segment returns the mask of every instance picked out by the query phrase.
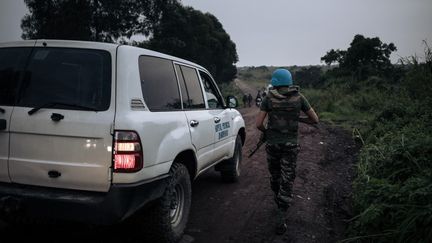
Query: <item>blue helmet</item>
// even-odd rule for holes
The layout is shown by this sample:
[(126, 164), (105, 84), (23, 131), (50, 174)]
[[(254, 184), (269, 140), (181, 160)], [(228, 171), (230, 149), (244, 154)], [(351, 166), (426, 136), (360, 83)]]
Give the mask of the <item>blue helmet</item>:
[(288, 70), (284, 69), (277, 69), (273, 72), (271, 80), (271, 85), (275, 87), (278, 86), (289, 86), (293, 84), (292, 76), (290, 72)]

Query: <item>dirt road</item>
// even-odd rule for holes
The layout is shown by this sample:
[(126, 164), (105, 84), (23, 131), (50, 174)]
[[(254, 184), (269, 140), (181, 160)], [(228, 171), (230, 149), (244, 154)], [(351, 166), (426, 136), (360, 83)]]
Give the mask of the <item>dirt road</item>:
[[(311, 242), (333, 242), (342, 238), (346, 224), (345, 220), (350, 218), (349, 198), (351, 194), (351, 184), (353, 172), (353, 165), (358, 149), (353, 142), (349, 134), (341, 130), (323, 124), (317, 129), (301, 124), (300, 129), (300, 137), (301, 151), (298, 157), (297, 168), (297, 176), (294, 186), (294, 203), (288, 212), (288, 231), (282, 236), (275, 236), (274, 229), (276, 210), (270, 188), (264, 146), (251, 158), (247, 158), (248, 151), (258, 142), (259, 134), (254, 126), (254, 120), (258, 111), (257, 107), (239, 109), (243, 115), (247, 125), (247, 138), (243, 150), (242, 174), (239, 182), (232, 184), (222, 183), (219, 174), (212, 169), (199, 177), (193, 184), (193, 193), (191, 213), (182, 243), (207, 243), (242, 242), (263, 243), (294, 242), (304, 243)], [(0, 225), (1, 242), (28, 242), (27, 238), (42, 242), (141, 242), (140, 238), (130, 239), (128, 229), (112, 227), (108, 228), (91, 228), (80, 225), (61, 224), (59, 225), (45, 225), (22, 227), (5, 227)], [(254, 94), (252, 89), (240, 81), (237, 81), (246, 92)]]
[[(211, 171), (201, 176), (193, 185), (193, 195), (191, 216), (186, 231), (186, 240), (190, 242), (204, 242), (208, 243), (227, 242), (333, 242), (343, 238), (347, 220), (350, 216), (349, 202), (351, 193), (351, 185), (353, 174), (353, 165), (358, 149), (347, 132), (322, 124), (320, 130), (303, 124), (299, 125), (301, 151), (298, 156), (297, 169), (297, 176), (294, 186), (294, 203), (288, 211), (288, 231), (282, 236), (275, 236), (274, 229), (276, 210), (269, 184), (269, 178), (264, 147), (260, 149), (252, 158), (247, 158), (248, 151), (254, 147), (259, 137), (259, 133), (254, 126), (255, 117), (258, 111), (257, 107), (239, 109), (243, 115), (247, 128), (247, 138), (243, 151), (243, 159), (241, 180), (235, 184), (221, 184), (218, 172)], [(238, 86), (249, 94), (255, 91), (237, 79)]]

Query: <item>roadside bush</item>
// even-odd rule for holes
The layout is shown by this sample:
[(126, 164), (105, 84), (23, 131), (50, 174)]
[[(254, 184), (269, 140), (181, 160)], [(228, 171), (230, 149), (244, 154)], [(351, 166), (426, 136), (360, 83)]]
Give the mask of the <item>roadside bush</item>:
[(389, 131), (374, 143), (368, 144), (362, 149), (358, 166), (358, 176), (354, 184), (354, 200), (356, 211), (360, 213), (353, 220), (351, 227), (351, 239), (363, 242), (427, 242), (428, 239), (432, 239), (432, 166), (430, 162), (432, 157), (432, 129), (426, 127), (420, 122), (405, 127), (398, 131)]
[(364, 131), (366, 143), (361, 152), (358, 167), (358, 175), (354, 184), (354, 205), (357, 215), (351, 221), (349, 236), (344, 242), (430, 242), (432, 236), (432, 105), (430, 94), (432, 79), (430, 73), (423, 65), (418, 64), (411, 66), (409, 71), (397, 87), (393, 87), (383, 94), (379, 102), (381, 109), (377, 109), (375, 117)]

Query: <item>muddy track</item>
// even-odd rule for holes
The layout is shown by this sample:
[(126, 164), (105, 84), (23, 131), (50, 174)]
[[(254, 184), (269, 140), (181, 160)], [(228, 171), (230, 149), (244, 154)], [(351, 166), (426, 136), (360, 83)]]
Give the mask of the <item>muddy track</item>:
[[(259, 243), (296, 242), (302, 243), (313, 242), (335, 242), (343, 237), (347, 219), (351, 218), (350, 208), (351, 184), (353, 176), (353, 166), (358, 149), (347, 132), (324, 124), (318, 129), (300, 124), (300, 140), (301, 150), (298, 157), (297, 168), (297, 176), (294, 186), (294, 203), (288, 211), (288, 230), (283, 236), (275, 236), (274, 229), (276, 210), (269, 184), (269, 177), (264, 148), (260, 149), (252, 158), (247, 158), (248, 151), (254, 147), (260, 135), (254, 126), (255, 117), (258, 111), (257, 107), (239, 109), (246, 122), (247, 138), (243, 149), (242, 174), (239, 183), (227, 184), (222, 182), (219, 174), (212, 169), (200, 176), (192, 185), (193, 195), (191, 213), (182, 243), (194, 242), (199, 243), (246, 242)], [(61, 224), (6, 226), (0, 224), (1, 242), (28, 242), (28, 238), (41, 242), (144, 242), (140, 236), (145, 234), (145, 228), (140, 232), (131, 233), (127, 226), (101, 227), (91, 227), (74, 224)], [(245, 92), (254, 94), (255, 90), (239, 80), (235, 81)]]

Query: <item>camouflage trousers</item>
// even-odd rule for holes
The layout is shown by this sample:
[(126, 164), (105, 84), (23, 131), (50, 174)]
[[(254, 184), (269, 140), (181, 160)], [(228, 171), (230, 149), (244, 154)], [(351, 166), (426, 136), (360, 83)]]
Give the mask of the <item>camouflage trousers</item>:
[(296, 174), (295, 174), (297, 155), (300, 148), (296, 145), (274, 144), (267, 144), (266, 147), (268, 167), (271, 176), (270, 179), (271, 188), (275, 195), (275, 200), (280, 210), (286, 211), (290, 205), (292, 200), (292, 188)]

